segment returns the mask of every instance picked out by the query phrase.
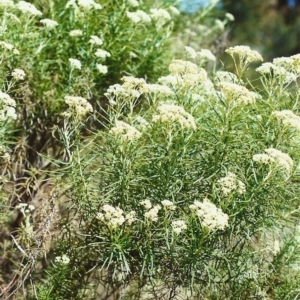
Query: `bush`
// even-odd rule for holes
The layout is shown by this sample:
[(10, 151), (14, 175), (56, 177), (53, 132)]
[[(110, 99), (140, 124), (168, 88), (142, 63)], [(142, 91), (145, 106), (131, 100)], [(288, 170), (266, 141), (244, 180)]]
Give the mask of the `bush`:
[[(271, 63), (263, 63), (256, 71), (261, 82), (259, 91), (244, 77), (252, 63), (264, 60), (260, 54), (246, 46), (231, 47), (225, 51), (233, 60), (236, 72), (218, 71), (217, 58), (207, 49), (196, 51), (191, 47), (185, 47), (185, 60), (171, 58), (160, 45), (168, 45), (172, 22), (168, 9), (174, 13), (175, 9), (161, 2), (153, 10), (148, 3), (107, 1), (100, 6), (93, 1), (75, 1), (65, 3), (48, 2), (44, 9), (54, 21), (60, 17), (61, 26), (48, 20), (39, 25), (36, 18), (40, 13), (34, 7), (23, 2), (2, 8), (7, 20), (18, 20), (10, 12), (16, 12), (33, 37), (22, 45), (17, 37), (21, 30), (11, 30), (7, 39), (13, 46), (2, 44), (6, 56), (3, 106), (9, 94), (23, 101), (23, 110), (17, 107), (18, 117), (25, 127), (15, 137), (27, 134), (38, 139), (39, 149), (14, 146), (10, 176), (19, 176), (15, 187), (23, 187), (23, 194), (17, 189), (8, 195), (17, 206), (20, 217), (19, 225), (13, 234), (6, 262), (11, 263), (19, 257), (24, 260), (16, 264), (15, 278), (1, 291), (6, 300), (13, 294), (30, 299), (243, 299), (296, 299), (299, 294), (299, 227), (298, 223), (299, 139), (300, 118), (297, 114), (299, 95), (297, 87), (300, 61), (299, 55), (276, 59)], [(2, 107), (6, 117), (3, 127), (6, 142), (13, 127), (8, 115), (14, 118), (12, 100), (10, 107)], [(64, 35), (71, 30), (82, 30), (79, 36)], [(19, 11), (24, 4), (30, 12), (26, 15)], [(11, 69), (26, 65), (25, 73)], [(113, 21), (100, 23), (99, 12), (102, 17)], [(18, 61), (16, 49), (25, 53)], [(104, 29), (102, 34), (97, 31), (98, 21)], [(150, 14), (132, 12), (142, 8)], [(37, 124), (29, 130), (28, 125), (35, 120)], [(129, 4), (133, 7), (129, 14), (126, 10)], [(29, 156), (15, 155), (24, 151)], [(40, 52), (33, 51), (38, 43)], [(9, 219), (6, 212), (3, 218)]]

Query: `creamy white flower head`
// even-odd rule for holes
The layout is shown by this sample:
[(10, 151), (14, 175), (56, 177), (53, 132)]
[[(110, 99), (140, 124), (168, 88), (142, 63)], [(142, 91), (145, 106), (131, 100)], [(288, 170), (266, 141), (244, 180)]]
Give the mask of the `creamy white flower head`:
[(284, 153), (277, 149), (273, 148), (267, 148), (269, 149), (265, 149), (266, 154), (255, 154), (253, 157), (253, 161), (254, 161), (258, 163), (267, 164), (278, 167), (279, 168), (285, 171), (288, 176), (292, 172), (293, 166), (293, 161), (291, 157), (288, 154)]
[(112, 206), (107, 204), (105, 204), (102, 208), (103, 213), (97, 213), (96, 218), (101, 222), (105, 223), (109, 228), (114, 229), (122, 225), (123, 225), (127, 220), (129, 225), (136, 220), (135, 219), (135, 212), (130, 212), (125, 218), (124, 213), (124, 212), (121, 208)]
[(97, 63), (96, 67), (99, 72), (99, 73), (103, 74), (107, 74), (108, 72), (108, 67), (106, 65), (98, 64)]
[(79, 29), (74, 29), (76, 30), (71, 30), (69, 33), (70, 36), (73, 37), (82, 36), (83, 35), (83, 31)]
[(0, 46), (4, 49), (9, 50), (13, 50), (14, 48), (15, 47), (11, 44), (4, 41), (0, 41)]
[(191, 74), (197, 74), (199, 70), (197, 65), (193, 63), (188, 61), (178, 60), (174, 60), (169, 66), (169, 70), (172, 75), (180, 75), (188, 73)]
[(167, 86), (166, 85), (152, 84), (148, 84), (146, 83), (142, 85), (140, 91), (143, 93), (150, 93), (157, 94), (163, 96), (173, 96), (175, 95), (173, 91)]
[(101, 46), (103, 44), (103, 40), (98, 37), (99, 36), (92, 35), (90, 38), (89, 43), (93, 45), (96, 45)]
[(71, 114), (75, 114), (76, 117), (81, 118), (82, 118), (88, 114), (86, 113), (92, 112), (93, 110), (92, 106), (85, 98), (77, 96), (66, 96), (64, 97), (66, 104), (68, 104), (69, 105)]
[(238, 104), (251, 104), (255, 103), (258, 98), (259, 100), (259, 95), (249, 90), (243, 86), (241, 86), (237, 84), (229, 82), (226, 82), (222, 81), (224, 82), (219, 82), (218, 85), (220, 87), (223, 98), (227, 101), (233, 101)]
[(146, 199), (140, 202), (140, 204), (144, 206), (146, 210), (148, 210), (152, 208), (152, 204), (150, 200)]
[(216, 58), (214, 54), (208, 49), (202, 49), (198, 52), (197, 53), (198, 57), (202, 60), (209, 61), (216, 61)]
[(95, 0), (77, 0), (78, 6), (78, 7), (86, 10), (97, 9), (102, 9), (102, 6), (94, 1)]
[(268, 75), (273, 77), (278, 78), (284, 82), (285, 83), (289, 83), (296, 80), (297, 78), (297, 76), (290, 67), (289, 70), (291, 71), (288, 71), (285, 67), (278, 65), (272, 64), (274, 63), (266, 62), (268, 63), (263, 63), (261, 66), (256, 69), (256, 71), (264, 75)]
[(184, 128), (192, 130), (196, 130), (196, 124), (194, 119), (192, 115), (186, 112), (184, 108), (173, 104), (160, 104), (157, 108), (159, 114), (153, 116), (152, 118), (152, 122), (157, 123), (161, 122), (162, 123), (168, 123), (172, 125), (172, 126), (176, 125), (180, 125), (183, 129)]
[(78, 59), (70, 58), (69, 59), (69, 63), (70, 61), (71, 68), (76, 69), (81, 69), (81, 63)]
[(12, 99), (8, 94), (4, 93), (1, 90), (0, 92), (0, 99), (4, 105), (6, 105), (14, 107), (16, 106), (16, 104), (15, 100)]
[(111, 56), (111, 55), (108, 51), (101, 49), (97, 49), (95, 53), (95, 56), (99, 57), (97, 58), (102, 58), (104, 59)]
[(169, 210), (176, 210), (176, 207), (173, 202), (172, 202), (168, 200), (163, 200), (162, 202), (161, 200), (161, 204), (164, 205), (162, 206)]
[(24, 71), (25, 70), (19, 69), (14, 69), (11, 75), (12, 75), (13, 78), (17, 80), (22, 80), (24, 79), (26, 75)]
[(126, 93), (125, 89), (119, 84), (115, 84), (110, 86), (109, 87), (104, 95), (110, 100), (111, 99), (113, 99), (119, 96), (121, 96), (125, 93)]
[(136, 212), (134, 211), (130, 211), (125, 217), (125, 219), (128, 225), (130, 225), (137, 220), (136, 217)]
[(161, 206), (159, 205), (155, 205), (154, 207), (150, 209), (146, 212), (144, 214), (145, 218), (150, 220), (150, 221), (154, 222), (158, 221), (158, 213), (161, 208)]
[(175, 234), (179, 235), (182, 231), (187, 229), (187, 225), (186, 224), (183, 220), (176, 220), (172, 221), (171, 225)]
[(163, 76), (158, 79), (158, 83), (159, 82), (165, 85), (169, 85), (173, 87), (176, 87), (177, 85), (181, 85), (182, 81), (182, 78), (174, 75), (166, 75), (168, 76)]
[(1, 0), (0, 3), (0, 7), (15, 7), (15, 5), (13, 1), (11, 0)]
[(113, 135), (118, 136), (124, 141), (131, 141), (140, 138), (142, 134), (134, 127), (122, 121), (116, 121), (116, 123), (114, 127), (109, 130), (109, 133)]
[(234, 16), (230, 13), (225, 13), (225, 17), (230, 21), (234, 21), (235, 20)]
[(2, 108), (0, 110), (0, 121), (6, 121), (8, 118), (15, 119), (13, 120), (17, 119), (16, 111), (15, 110), (16, 102), (7, 94), (0, 91), (0, 103)]
[(149, 23), (151, 22), (151, 18), (148, 14), (141, 10), (137, 10), (136, 12), (131, 12), (127, 11), (126, 14), (129, 19), (134, 23)]
[(150, 15), (152, 19), (156, 21), (163, 22), (163, 23), (169, 20), (171, 20), (171, 17), (168, 11), (164, 9), (157, 9), (153, 8), (155, 9), (150, 9), (150, 11), (151, 15)]
[(237, 46), (231, 47), (224, 51), (233, 57), (236, 55), (243, 61), (248, 64), (255, 61), (263, 61), (263, 59), (262, 57), (257, 51), (253, 50), (248, 46), (239, 45)]
[(45, 27), (49, 29), (54, 29), (57, 25), (58, 27), (58, 23), (56, 21), (49, 19), (44, 19), (40, 20), (40, 24), (41, 22), (42, 24), (46, 26)]
[(134, 7), (138, 7), (139, 6), (139, 2), (136, 0), (127, 0), (128, 5)]
[(42, 12), (37, 9), (34, 5), (25, 1), (20, 1), (16, 4), (16, 8), (20, 10), (21, 12), (25, 14), (29, 14), (35, 16), (41, 16), (42, 14)]
[(143, 89), (144, 85), (146, 85), (146, 81), (142, 78), (138, 78), (131, 76), (123, 76), (122, 79), (123, 83), (122, 86), (126, 91), (128, 91), (136, 89), (140, 91)]
[(194, 201), (194, 205), (190, 205), (190, 208), (198, 217), (202, 226), (207, 228), (210, 230), (214, 230), (219, 229), (224, 230), (227, 225), (228, 227), (228, 215), (224, 213), (223, 213), (221, 209), (216, 207), (216, 206), (207, 199), (205, 198), (202, 202), (198, 201)]
[(217, 28), (218, 29), (222, 31), (224, 31), (225, 27), (225, 26), (224, 22), (218, 19), (216, 20), (215, 21), (215, 25)]
[(65, 255), (55, 257), (55, 262), (61, 264), (65, 265), (69, 264), (70, 260), (68, 256), (64, 254)]
[(281, 111), (274, 111), (272, 114), (276, 119), (280, 121), (283, 125), (287, 127), (294, 128), (300, 131), (300, 117), (294, 114), (292, 111), (288, 110), (283, 110)]
[(129, 19), (134, 23), (138, 23), (142, 21), (141, 20), (139, 16), (134, 12), (131, 12), (127, 11), (126, 14)]
[(134, 120), (135, 128), (136, 126), (138, 130), (143, 131), (148, 129), (151, 125), (142, 117), (141, 116), (137, 116)]
[(189, 57), (193, 59), (196, 59), (197, 55), (197, 53), (192, 47), (186, 46), (185, 45), (185, 50), (188, 56)]
[(233, 192), (235, 191), (236, 192), (239, 194), (244, 194), (246, 191), (245, 185), (242, 181), (238, 180), (236, 175), (234, 173), (228, 172), (226, 176), (219, 179), (217, 182), (220, 187), (221, 191), (222, 192), (224, 196), (228, 196)]

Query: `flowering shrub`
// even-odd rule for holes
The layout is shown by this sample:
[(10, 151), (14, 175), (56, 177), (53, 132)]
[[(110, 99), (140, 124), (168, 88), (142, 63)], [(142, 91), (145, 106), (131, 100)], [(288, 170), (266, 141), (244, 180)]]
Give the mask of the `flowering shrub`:
[[(255, 88), (244, 75), (254, 61), (263, 61), (260, 54), (246, 46), (231, 47), (226, 51), (235, 63), (235, 73), (217, 69), (217, 57), (209, 50), (183, 46), (181, 55), (173, 58), (164, 51), (178, 10), (161, 1), (156, 3), (132, 0), (117, 1), (71, 0), (49, 2), (44, 8), (22, 1), (4, 1), (0, 3), (0, 11), (4, 21), (1, 60), (2, 79), (0, 117), (3, 143), (3, 174), (15, 180), (14, 191), (1, 202), (14, 208), (19, 217), (19, 222), (10, 236), (12, 258), (5, 258), (10, 262), (18, 255), (24, 258), (18, 265), (17, 277), (0, 290), (5, 300), (27, 289), (23, 297), (43, 299), (180, 299), (292, 299), (298, 298), (299, 272), (299, 159), (298, 105), (300, 94), (296, 88), (299, 74), (299, 56), (274, 59), (273, 63), (265, 63), (256, 69), (263, 88)], [(8, 153), (8, 132), (21, 127), (14, 136), (19, 141), (14, 145), (12, 157)], [(215, 22), (219, 29), (234, 18), (228, 15), (226, 21)], [(25, 148), (27, 139), (35, 141)], [(18, 26), (17, 31), (4, 29)], [(293, 271), (293, 278), (285, 276)], [(39, 267), (41, 261), (46, 270)]]

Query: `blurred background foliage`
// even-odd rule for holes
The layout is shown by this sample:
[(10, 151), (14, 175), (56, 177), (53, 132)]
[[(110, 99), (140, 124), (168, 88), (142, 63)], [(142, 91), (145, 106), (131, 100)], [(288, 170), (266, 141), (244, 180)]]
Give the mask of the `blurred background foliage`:
[[(264, 0), (266, 1), (254, 0), (250, 1), (246, 0), (224, 0), (219, 2), (216, 6), (210, 13), (211, 17), (221, 16), (228, 12), (234, 16), (235, 20), (229, 29), (226, 33), (226, 40), (232, 45), (249, 45), (259, 51), (263, 56), (265, 61), (269, 61), (276, 57), (285, 56), (289, 56), (300, 52), (300, 46), (299, 42), (300, 34), (300, 0)], [(210, 3), (216, 2), (213, 0), (183, 0), (180, 4), (180, 8), (188, 17), (188, 22), (194, 23), (198, 23), (199, 19), (196, 18), (202, 17), (203, 8), (208, 7)], [(201, 43), (201, 37), (198, 36), (198, 43)], [(224, 35), (222, 41), (224, 42)]]

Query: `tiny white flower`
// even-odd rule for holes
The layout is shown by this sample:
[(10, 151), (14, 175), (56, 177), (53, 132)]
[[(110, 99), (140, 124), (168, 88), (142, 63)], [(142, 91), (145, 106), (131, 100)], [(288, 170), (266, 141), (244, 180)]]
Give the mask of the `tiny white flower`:
[(89, 43), (93, 45), (97, 45), (101, 46), (103, 44), (103, 40), (97, 36), (93, 35), (90, 37)]
[(74, 29), (76, 30), (71, 30), (69, 33), (70, 36), (73, 37), (82, 36), (83, 35), (83, 31), (78, 29)]
[(70, 58), (69, 59), (69, 63), (70, 61), (71, 68), (76, 69), (81, 69), (81, 63), (78, 59)]
[(41, 24), (45, 25), (46, 28), (51, 29), (49, 30), (56, 28), (54, 27), (58, 26), (58, 23), (56, 21), (49, 19), (43, 19), (39, 21), (41, 22), (39, 23), (43, 23)]

